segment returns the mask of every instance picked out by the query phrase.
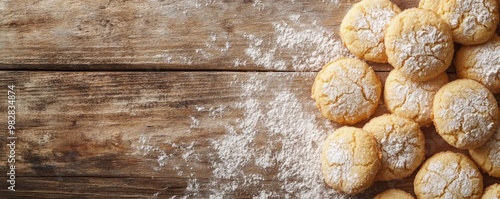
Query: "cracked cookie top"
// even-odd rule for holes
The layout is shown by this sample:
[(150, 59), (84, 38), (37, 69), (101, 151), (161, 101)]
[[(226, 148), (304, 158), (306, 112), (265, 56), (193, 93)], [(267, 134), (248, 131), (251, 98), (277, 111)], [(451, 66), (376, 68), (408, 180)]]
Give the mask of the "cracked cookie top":
[(414, 184), (415, 195), (416, 194), (418, 198), (434, 198), (438, 199), (443, 198), (466, 198), (477, 199), (481, 197), (483, 189), (483, 178), (473, 161), (466, 156), (461, 154), (448, 151), (436, 154), (429, 158), (421, 167), (415, 177)]
[(343, 124), (353, 124), (367, 118), (374, 113), (379, 103), (382, 90), (382, 86), (379, 78), (373, 70), (368, 64), (356, 58), (341, 58), (326, 64), (323, 68), (317, 75), (312, 88), (312, 98), (316, 100), (316, 105), (323, 115), (333, 121)]
[(403, 75), (399, 70), (395, 69), (390, 72), (385, 82), (384, 95), (384, 101), (387, 108), (390, 112), (401, 117), (410, 119), (416, 122), (421, 126), (429, 126), (433, 123), (430, 117), (432, 110), (432, 102), (435, 94), (440, 88), (449, 82), (448, 77), (446, 73), (442, 73), (435, 77), (426, 81), (418, 82), (412, 80)]
[(455, 59), (455, 63), (457, 74), (459, 78), (464, 78), (476, 80), (485, 86), (493, 93), (500, 93), (500, 37), (496, 35), (491, 39), (486, 42), (487, 43), (471, 46), (463, 46), (457, 51)]
[(453, 40), (458, 43), (466, 45), (471, 45), (483, 43), (490, 39), (495, 33), (499, 19), (498, 0), (421, 0), (419, 6), (421, 8), (431, 10), (435, 12), (446, 22), (450, 25), (452, 32)]
[(323, 144), (321, 157), (322, 165), (322, 170), (326, 183), (331, 187), (340, 192), (350, 194), (356, 194), (361, 192), (371, 186), (375, 176), (380, 167), (380, 152), (377, 143), (371, 134), (361, 129), (353, 127), (341, 127), (329, 135)]
[(479, 147), (487, 142), (489, 138), (493, 135), (498, 125), (499, 113), (497, 102), (492, 93), (485, 87), (481, 84), (475, 81), (467, 79), (461, 79), (449, 83), (444, 86), (438, 91), (434, 97), (432, 115), (436, 130), (446, 142), (457, 148), (464, 149), (471, 149)]
[(495, 134), (491, 137), (487, 143), (478, 148), (472, 149), (468, 151), (474, 161), (476, 162), (479, 167), (489, 175), (495, 177), (500, 178), (500, 128), (497, 128)]
[(373, 199), (416, 199), (412, 195), (402, 190), (398, 189), (389, 189), (375, 196)]
[(484, 190), (484, 193), (481, 199), (500, 199), (500, 184), (496, 183), (489, 186)]
[(350, 51), (359, 58), (374, 62), (387, 63), (387, 56), (385, 52), (384, 39), (384, 32), (391, 19), (401, 12), (400, 8), (389, 0), (364, 0), (355, 4), (354, 4), (344, 17), (340, 26), (340, 36), (343, 42)]
[(386, 181), (404, 178), (412, 174), (422, 162), (425, 157), (425, 138), (417, 123), (407, 119), (393, 115), (386, 114), (372, 119), (362, 129), (373, 134), (380, 148), (382, 153), (381, 168), (377, 174), (375, 180), (378, 181)]
[(450, 28), (438, 15), (431, 11), (417, 8), (412, 8), (404, 11), (397, 15), (388, 25), (384, 39), (389, 63), (410, 79), (417, 81), (424, 81), (435, 77), (445, 71), (451, 63), (453, 57), (454, 47)]

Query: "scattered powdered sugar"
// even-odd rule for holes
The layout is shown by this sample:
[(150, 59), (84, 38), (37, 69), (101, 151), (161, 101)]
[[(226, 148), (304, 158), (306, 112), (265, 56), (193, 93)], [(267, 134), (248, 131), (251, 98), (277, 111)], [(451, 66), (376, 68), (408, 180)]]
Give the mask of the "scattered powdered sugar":
[[(194, 146), (197, 142), (185, 143), (176, 143), (166, 142), (162, 145), (152, 144), (153, 143), (157, 143), (152, 136), (141, 135), (137, 144), (133, 144), (132, 146), (135, 150), (133, 154), (137, 155), (146, 156), (151, 156), (155, 158), (156, 163), (152, 167), (154, 171), (161, 171), (164, 166), (172, 166), (173, 169), (178, 171), (178, 176), (183, 176), (183, 171), (181, 171), (180, 164), (174, 165), (171, 159), (180, 154), (180, 157), (187, 163), (193, 160), (199, 160), (199, 154), (194, 154)], [(169, 147), (173, 150), (165, 150), (164, 147)]]
[(323, 126), (320, 122), (316, 120), (314, 115), (307, 111), (297, 97), (291, 92), (286, 90), (276, 93), (275, 98), (266, 106), (268, 110), (264, 119), (265, 123), (266, 129), (275, 139), (270, 139), (269, 143), (277, 145), (281, 143), (281, 148), (274, 154), (276, 162), (279, 166), (279, 172), (277, 177), (280, 182), (285, 182), (281, 185), (287, 194), (285, 197), (293, 195), (300, 198), (324, 198), (334, 193), (330, 188), (325, 187), (320, 170), (320, 153), (322, 144), (327, 134), (328, 127)]
[[(495, 121), (492, 115), (494, 115), (494, 110), (490, 108), (493, 104), (488, 103), (487, 98), (490, 93), (485, 89), (474, 89), (466, 88), (459, 91), (455, 90), (446, 90), (440, 98), (454, 99), (449, 102), (446, 107), (440, 107), (437, 115), (442, 119), (446, 119), (446, 123), (444, 126), (443, 132), (466, 132), (464, 133), (456, 133), (457, 137), (456, 144), (462, 146), (467, 145), (467, 143), (475, 143), (483, 140), (485, 135), (489, 134), (493, 130)], [(455, 92), (460, 92), (461, 94), (453, 93)]]
[[(214, 162), (213, 181), (216, 186), (213, 190), (215, 197), (222, 197), (237, 189), (253, 186), (264, 179), (260, 174), (244, 171), (248, 167), (257, 167), (265, 170), (271, 167), (278, 167), (279, 171), (274, 180), (278, 180), (285, 195), (279, 197), (289, 197), (294, 196), (315, 198), (327, 196), (334, 193), (325, 186), (320, 171), (319, 150), (322, 142), (326, 135), (326, 130), (314, 117), (304, 110), (303, 106), (292, 92), (285, 90), (275, 93), (272, 100), (268, 103), (263, 103), (257, 98), (267, 92), (272, 83), (251, 77), (242, 84), (241, 101), (236, 104), (236, 108), (243, 112), (243, 116), (236, 125), (227, 125), (225, 135), (218, 140), (213, 140), (212, 144), (220, 160)], [(275, 190), (266, 190), (265, 186), (262, 191), (256, 197), (278, 196)], [(261, 145), (256, 142), (260, 136), (266, 140)], [(236, 180), (228, 183), (219, 179), (231, 179)]]
[[(348, 57), (352, 56), (348, 50), (343, 45), (335, 34), (331, 31), (319, 26), (315, 23), (309, 24), (298, 23), (300, 16), (294, 15), (290, 17), (293, 24), (289, 24), (285, 22), (273, 23), (274, 31), (273, 37), (260, 37), (250, 34), (245, 34), (244, 37), (250, 42), (248, 47), (245, 49), (245, 53), (255, 65), (261, 66), (267, 69), (280, 70), (290, 69), (302, 71), (318, 70), (327, 62), (339, 57)], [(236, 59), (235, 65), (247, 64), (246, 60)], [(285, 55), (289, 55), (292, 58), (281, 58)]]
[(397, 56), (396, 64), (402, 67), (401, 70), (405, 72), (405, 74), (417, 74), (421, 77), (427, 73), (443, 72), (437, 70), (439, 66), (444, 64), (443, 60), (448, 58), (445, 57), (448, 49), (452, 43), (447, 43), (452, 40), (449, 36), (440, 31), (434, 26), (426, 26), (416, 31), (411, 31), (406, 34), (402, 34), (393, 44), (396, 50)]
[(392, 10), (388, 7), (384, 7), (377, 5), (371, 9), (365, 10), (365, 12), (361, 12), (356, 16), (356, 20), (354, 24), (354, 31), (356, 31), (358, 37), (363, 43), (367, 43), (369, 47), (371, 47), (370, 51), (376, 54), (385, 53), (385, 47), (383, 41), (384, 35), (384, 31), (387, 25), (394, 16), (396, 16), (396, 12)]
[(328, 3), (332, 4), (339, 5), (340, 0), (322, 0), (323, 3)]
[[(233, 105), (198, 105), (192, 106), (194, 113), (186, 117), (184, 123), (186, 128), (193, 129), (193, 133), (209, 125), (222, 130), (222, 134), (200, 142), (205, 148), (197, 148), (198, 139), (191, 142), (163, 141), (164, 137), (151, 135), (142, 135), (133, 145), (137, 155), (150, 157), (158, 162), (151, 166), (154, 171), (174, 171), (180, 178), (186, 178), (186, 187), (183, 193), (173, 198), (181, 198), (199, 197), (220, 198), (234, 197), (236, 193), (250, 193), (256, 198), (350, 198), (338, 193), (326, 186), (321, 170), (321, 163), (320, 158), (322, 145), (328, 133), (332, 131), (332, 124), (326, 120), (318, 120), (313, 101), (309, 99), (308, 94), (296, 94), (303, 90), (292, 87), (297, 75), (304, 79), (312, 80), (316, 73), (296, 73), (292, 74), (272, 73), (259, 73), (259, 75), (250, 74), (245, 80), (236, 79), (230, 85), (239, 89), (239, 96)], [(198, 165), (210, 165), (202, 170), (208, 170), (208, 177), (199, 177), (196, 172), (201, 168), (192, 169)], [(267, 78), (261, 76), (267, 74)]]
[(139, 141), (138, 145), (132, 146), (136, 149), (135, 154), (139, 154), (143, 156), (149, 155), (153, 155), (156, 156), (157, 165), (153, 166), (153, 170), (157, 171), (161, 170), (162, 167), (166, 165), (169, 160), (172, 156), (171, 154), (167, 154), (166, 152), (159, 147), (152, 145), (150, 145), (151, 141), (150, 141), (152, 137), (150, 136), (142, 135), (139, 137)]

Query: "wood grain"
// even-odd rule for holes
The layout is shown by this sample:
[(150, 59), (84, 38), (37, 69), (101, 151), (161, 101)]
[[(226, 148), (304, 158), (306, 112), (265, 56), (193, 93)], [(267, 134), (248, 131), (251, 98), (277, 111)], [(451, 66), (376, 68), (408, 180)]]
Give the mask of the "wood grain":
[[(240, 106), (247, 96), (262, 104), (268, 104), (275, 100), (277, 93), (284, 92), (296, 97), (303, 109), (303, 114), (313, 117), (320, 127), (339, 127), (320, 116), (309, 96), (315, 73), (297, 71), (316, 71), (333, 56), (328, 49), (338, 42), (338, 27), (347, 10), (357, 1), (341, 0), (337, 3), (329, 0), (304, 1), (214, 0), (171, 1), (155, 0), (64, 0), (39, 1), (0, 1), (0, 91), (5, 91), (7, 85), (16, 85), (16, 128), (18, 138), (16, 142), (16, 192), (7, 191), (7, 176), (2, 177), (0, 193), (2, 198), (167, 198), (175, 197), (205, 198), (233, 184), (241, 184), (244, 179), (237, 177), (222, 180), (214, 176), (214, 164), (222, 162), (213, 144), (229, 134), (228, 129), (238, 124), (245, 115)], [(276, 165), (264, 170), (253, 163), (241, 168), (244, 172), (256, 174), (263, 177), (255, 184), (240, 187), (224, 196), (231, 198), (252, 198), (265, 189), (276, 194), (273, 198), (298, 197), (283, 190), (283, 182), (277, 178), (280, 168)], [(402, 180), (378, 183), (356, 198), (369, 198), (388, 188), (398, 188), (413, 193), (413, 175)], [(422, 128), (426, 135), (426, 156), (445, 150), (467, 153), (452, 147), (439, 137), (432, 128)], [(255, 147), (265, 146), (270, 138), (263, 122), (256, 125)], [(392, 68), (389, 64), (371, 64), (383, 82)], [(255, 82), (265, 82), (265, 87), (251, 95), (246, 94), (245, 86)], [(9, 152), (6, 146), (0, 148), (0, 171), (8, 171), (4, 155)], [(395, 0), (396, 4), (404, 9), (417, 6), (417, 1)], [(388, 113), (382, 102), (373, 117)], [(485, 175), (485, 185), (500, 181)], [(6, 129), (6, 117), (0, 117), (0, 129)], [(1, 143), (7, 143), (6, 133), (1, 133), (0, 138)], [(6, 114), (7, 106), (0, 106), (0, 114)], [(452, 80), (454, 76), (452, 66), (449, 70)], [(355, 125), (361, 128), (365, 121)], [(281, 150), (277, 144), (272, 150)]]
[[(294, 64), (306, 65), (310, 63), (314, 65), (302, 70), (316, 71), (334, 55), (328, 55), (329, 49), (317, 50), (328, 46), (321, 46), (333, 39), (340, 41), (338, 37), (330, 34), (337, 32), (341, 20), (354, 1), (340, 0), (338, 4), (331, 0), (303, 1), (237, 1), (229, 0), (223, 1), (195, 0), (191, 1), (131, 0), (65, 0), (43, 1), (17, 0), (19, 1), (1, 1), (0, 6), (0, 68), (7, 69), (80, 70), (243, 70), (289, 71), (294, 69)], [(296, 39), (303, 44), (283, 47), (283, 41), (278, 41), (279, 33), (276, 29), (277, 24), (288, 28), (291, 33), (286, 39)], [(253, 46), (263, 54), (272, 55), (273, 59), (267, 63), (246, 54), (246, 50)], [(418, 2), (398, 0), (394, 2), (403, 8), (414, 7)], [(304, 37), (316, 35), (322, 40), (311, 41)], [(387, 71), (392, 67), (386, 65), (378, 65), (379, 69)], [(276, 67), (279, 61), (284, 63), (284, 67)], [(318, 62), (306, 61), (320, 58)], [(314, 34), (306, 34), (308, 29)]]
[[(244, 116), (236, 102), (241, 101), (245, 85), (252, 82), (265, 81), (267, 86), (253, 96), (260, 103), (267, 104), (280, 92), (291, 92), (304, 107), (304, 114), (314, 116), (320, 124), (326, 121), (319, 115), (310, 98), (310, 89), (315, 73), (300, 73), (262, 72), (258, 73), (244, 72), (34, 72), (0, 72), (1, 89), (5, 91), (7, 85), (16, 84), (17, 152), (16, 172), (18, 192), (7, 192), (5, 179), (0, 183), (1, 191), (9, 197), (23, 197), (65, 198), (69, 197), (88, 198), (120, 197), (147, 198), (157, 194), (160, 199), (175, 196), (188, 196), (204, 198), (213, 193), (213, 163), (220, 162), (212, 143), (228, 133), (225, 127), (237, 123)], [(250, 198), (258, 194), (264, 187), (279, 194), (285, 194), (276, 178), (279, 169), (277, 165), (269, 169), (263, 170), (255, 165), (250, 165), (244, 170), (262, 175), (263, 179), (257, 185), (237, 188), (234, 192), (228, 193), (227, 197)], [(439, 137), (433, 128), (422, 128), (426, 135), (427, 156), (443, 150), (465, 151), (454, 149)], [(359, 198), (369, 197), (388, 188), (401, 188), (412, 193), (413, 176), (402, 180), (378, 183)], [(259, 140), (271, 139), (263, 127), (257, 134), (255, 144), (267, 144)], [(197, 179), (200, 188), (195, 192), (189, 192), (189, 180)], [(374, 116), (388, 113), (382, 103)], [(491, 184), (499, 180), (485, 176), (485, 184)], [(236, 179), (216, 179), (218, 183), (242, 180)], [(6, 119), (2, 116), (0, 128), (6, 129)], [(2, 171), (7, 170), (5, 161), (0, 161)], [(388, 73), (378, 72), (384, 81)], [(6, 113), (6, 106), (0, 106), (0, 113)], [(6, 147), (1, 147), (0, 154), (7, 154)], [(0, 141), (6, 143), (6, 136), (2, 133)], [(202, 154), (183, 157), (188, 150), (192, 154)], [(168, 159), (161, 159), (162, 153), (167, 154)], [(223, 111), (217, 111), (212, 108), (223, 107)], [(200, 122), (193, 126), (192, 118)], [(366, 121), (355, 125), (361, 127)]]

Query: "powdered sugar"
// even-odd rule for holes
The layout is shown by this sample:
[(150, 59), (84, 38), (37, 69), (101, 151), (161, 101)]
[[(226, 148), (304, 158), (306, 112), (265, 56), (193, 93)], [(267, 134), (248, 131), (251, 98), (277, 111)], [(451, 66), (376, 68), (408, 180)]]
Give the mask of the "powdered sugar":
[(320, 74), (324, 79), (318, 80), (315, 84), (313, 96), (321, 109), (326, 109), (331, 116), (335, 121), (345, 121), (350, 122), (356, 120), (357, 118), (369, 116), (377, 104), (380, 94), (380, 89), (376, 83), (378, 79), (368, 66), (362, 62), (352, 59), (345, 59), (332, 63), (323, 69)]
[[(167, 141), (163, 142), (152, 142), (156, 137), (146, 136), (140, 138), (136, 147), (141, 152), (148, 156), (154, 155), (165, 156), (164, 166), (158, 166), (159, 171), (167, 167), (172, 167), (163, 171), (177, 171), (179, 176), (186, 179), (186, 188), (183, 194), (176, 197), (230, 198), (242, 193), (248, 194), (257, 198), (275, 197), (284, 198), (344, 198), (349, 197), (336, 193), (325, 185), (321, 169), (320, 153), (323, 141), (332, 129), (331, 124), (326, 120), (317, 120), (316, 110), (312, 102), (302, 88), (294, 88), (289, 85), (296, 85), (295, 81), (306, 79), (311, 81), (316, 73), (296, 73), (292, 74), (274, 73), (259, 73), (259, 75), (238, 75), (230, 85), (237, 88), (238, 97), (233, 104), (215, 104), (207, 105), (203, 104), (192, 106), (193, 114), (185, 118), (185, 127), (193, 127), (193, 133), (197, 133), (201, 129), (211, 130), (207, 125), (222, 132), (218, 135), (213, 135), (205, 141), (200, 140), (202, 148), (197, 147), (198, 140), (192, 143)], [(217, 117), (211, 117), (219, 109), (224, 109), (223, 114)], [(209, 168), (198, 168), (190, 170), (197, 165), (209, 165)], [(207, 171), (200, 177), (196, 171)], [(189, 171), (195, 171), (194, 175), (189, 175)]]
[(327, 180), (335, 184), (342, 184), (344, 183), (349, 185), (354, 183), (356, 179), (351, 174), (351, 170), (354, 161), (351, 159), (354, 155), (349, 146), (351, 144), (342, 139), (339, 140), (333, 140), (328, 143), (326, 151), (326, 161), (330, 164), (335, 166), (328, 168), (328, 174), (330, 175), (325, 176)]
[[(359, 80), (364, 76), (364, 72), (362, 68), (357, 67), (353, 67), (343, 73), (338, 75), (330, 81), (325, 83), (322, 87), (327, 97), (329, 102), (333, 102), (329, 106), (329, 110), (335, 115), (344, 115), (348, 116), (361, 110), (361, 107), (366, 107), (371, 106), (371, 102), (362, 96), (369, 96), (372, 101), (375, 101), (374, 97), (364, 93), (365, 92), (364, 88), (358, 84), (358, 80)], [(373, 88), (367, 88), (366, 91), (373, 90)]]
[[(279, 181), (283, 193), (278, 196), (286, 198), (292, 196), (300, 197), (319, 198), (329, 197), (334, 192), (330, 189), (325, 187), (320, 171), (319, 151), (323, 140), (326, 135), (327, 128), (317, 121), (314, 116), (309, 114), (299, 101), (296, 95), (286, 88), (272, 95), (272, 100), (265, 104), (255, 98), (267, 92), (273, 82), (251, 77), (242, 84), (241, 101), (236, 103), (236, 108), (242, 111), (243, 115), (236, 125), (226, 125), (226, 134), (217, 140), (213, 140), (212, 144), (220, 160), (214, 161), (213, 182), (216, 186), (212, 189), (214, 196), (221, 197), (232, 192), (237, 189), (254, 186), (265, 179), (259, 174), (244, 170), (248, 167), (256, 167), (265, 170), (271, 167), (278, 168), (278, 174), (272, 179)], [(267, 190), (265, 186), (261, 192), (255, 197), (279, 195), (273, 190)], [(258, 144), (256, 139), (261, 139), (264, 137), (264, 143)], [(235, 180), (229, 183), (220, 179), (230, 179)]]
[[(269, 39), (266, 37), (259, 37), (252, 34), (244, 34), (245, 38), (250, 42), (248, 48), (245, 49), (245, 53), (255, 65), (270, 69), (279, 70), (292, 69), (300, 71), (311, 70), (316, 70), (320, 69), (322, 65), (329, 61), (339, 57), (347, 57), (352, 56), (333, 33), (333, 32), (317, 25), (315, 23), (309, 24), (298, 23), (300, 17), (294, 14), (291, 18), (293, 24), (289, 24), (284, 22), (274, 23), (274, 35)], [(246, 60), (236, 59), (235, 65), (247, 64)], [(281, 55), (290, 55), (292, 59), (283, 59)], [(293, 28), (298, 26), (301, 28)]]
[[(438, 109), (437, 116), (441, 119), (446, 119), (446, 123), (441, 131), (442, 133), (453, 132), (465, 132), (463, 133), (455, 133), (457, 137), (456, 145), (463, 146), (469, 143), (473, 143), (480, 142), (487, 135), (489, 135), (495, 126), (494, 124), (495, 120), (492, 116), (495, 115), (494, 111), (497, 111), (490, 108), (497, 105), (489, 103), (486, 99), (488, 95), (492, 95), (485, 89), (478, 89), (464, 88), (459, 91), (457, 90), (445, 90), (440, 98), (445, 99), (453, 99), (446, 106), (440, 106)], [(461, 92), (459, 94), (455, 92)]]
[(472, 68), (468, 69), (472, 72), (482, 77), (482, 82), (493, 82), (500, 81), (500, 42), (488, 42), (479, 46), (475, 58), (475, 64)]
[(492, 11), (494, 6), (491, 1), (479, 0), (469, 0), (465, 1), (457, 1), (452, 12), (449, 15), (449, 22), (452, 28), (455, 29), (461, 27), (464, 29), (460, 34), (467, 36), (474, 36), (477, 31), (477, 26), (483, 26), (490, 27), (494, 22), (494, 16)]
[(411, 119), (422, 125), (427, 125), (432, 122), (430, 118), (432, 107), (432, 102), (435, 94), (442, 86), (448, 82), (447, 79), (440, 76), (430, 80), (422, 82), (416, 82), (409, 79), (397, 70), (390, 71), (390, 73), (386, 81), (385, 94), (384, 99), (389, 110), (391, 110), (394, 114)]
[(423, 184), (422, 191), (427, 197), (436, 197), (440, 196), (443, 198), (453, 198), (458, 196), (455, 194), (460, 194), (461, 197), (468, 198), (474, 195), (476, 181), (480, 173), (467, 163), (461, 163), (461, 161), (455, 159), (445, 163), (440, 160), (434, 160), (427, 166), (427, 170), (420, 183)]
[(419, 154), (419, 150), (416, 146), (424, 143), (419, 143), (417, 138), (412, 135), (407, 135), (414, 132), (410, 132), (407, 134), (390, 133), (387, 137), (380, 140), (380, 143), (382, 151), (382, 159), (387, 162), (387, 165), (390, 170), (412, 170), (411, 166), (416, 164), (413, 162), (418, 161), (417, 156)]
[(489, 149), (488, 157), (491, 162), (493, 168), (491, 169), (500, 170), (500, 127), (499, 127), (491, 139), (483, 146), (481, 147), (484, 148)]
[(394, 45), (397, 58), (395, 67), (399, 68), (405, 74), (416, 74), (420, 76), (424, 76), (431, 72), (434, 73), (440, 73), (444, 71), (439, 69), (445, 62), (447, 52), (453, 44), (450, 37), (439, 30), (434, 26), (426, 26), (415, 31), (411, 31), (402, 35), (390, 45)]
[(375, 54), (385, 53), (385, 47), (383, 41), (385, 28), (390, 21), (396, 14), (396, 12), (387, 7), (383, 7), (379, 5), (375, 5), (375, 7), (370, 9), (366, 8), (366, 9), (363, 13), (359, 13), (356, 17), (354, 28), (356, 32), (359, 39), (368, 46), (372, 47), (371, 51)]

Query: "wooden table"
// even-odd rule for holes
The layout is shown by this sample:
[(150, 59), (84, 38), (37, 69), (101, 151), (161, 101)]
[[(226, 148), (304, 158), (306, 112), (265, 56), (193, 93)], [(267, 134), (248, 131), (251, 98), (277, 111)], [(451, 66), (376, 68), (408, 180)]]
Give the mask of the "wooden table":
[[(325, 197), (332, 191), (324, 187), (316, 163), (319, 157), (318, 148), (326, 134), (340, 125), (329, 122), (319, 115), (309, 94), (316, 71), (330, 59), (348, 54), (341, 46), (337, 30), (342, 18), (355, 1), (335, 0), (266, 2), (258, 0), (231, 1), (201, 0), (184, 1), (178, 0), (63, 0), (41, 1), (18, 0), (0, 2), (0, 87), (4, 94), (0, 108), (1, 144), (1, 198), (206, 198), (210, 197), (243, 198)], [(356, 198), (368, 198), (388, 188), (398, 188), (413, 193), (412, 176), (399, 181), (379, 182)], [(427, 156), (443, 150), (463, 151), (454, 149), (445, 143), (432, 128), (422, 128), (426, 135)], [(9, 85), (15, 85), (15, 139), (10, 139), (7, 127)], [(6, 154), (12, 152), (6, 144), (15, 140), (15, 192), (7, 190), (10, 167)], [(384, 81), (391, 65), (370, 63)], [(396, 4), (404, 9), (417, 6), (417, 1), (397, 0)], [(374, 116), (388, 113), (382, 102)], [(485, 175), (485, 185), (500, 181)], [(454, 78), (452, 66), (448, 74)], [(355, 126), (361, 127), (366, 121)]]

